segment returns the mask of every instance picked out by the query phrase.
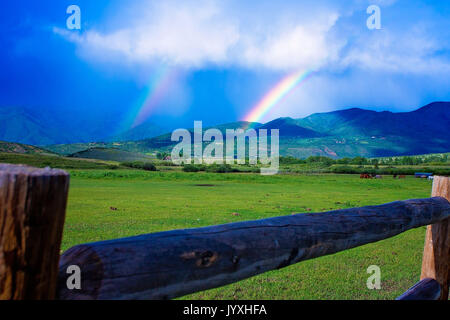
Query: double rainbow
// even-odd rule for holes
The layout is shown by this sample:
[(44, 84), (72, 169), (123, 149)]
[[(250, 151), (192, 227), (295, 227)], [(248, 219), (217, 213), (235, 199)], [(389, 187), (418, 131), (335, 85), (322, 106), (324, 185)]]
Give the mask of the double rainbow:
[[(131, 127), (135, 127), (146, 121), (164, 97), (169, 91), (173, 83), (177, 78), (179, 73), (176, 69), (164, 68), (155, 74), (151, 82), (151, 84), (143, 97), (138, 104), (137, 110), (134, 114)], [(311, 71), (298, 71), (288, 75), (279, 81), (245, 116), (243, 120), (249, 122), (258, 122), (273, 108), (295, 88), (300, 84), (305, 82), (313, 72)]]
[(275, 106), (290, 92), (300, 84), (304, 82), (313, 72), (311, 71), (298, 71), (300, 72), (295, 72), (285, 77), (274, 86), (246, 115), (243, 120), (249, 122), (258, 122)]

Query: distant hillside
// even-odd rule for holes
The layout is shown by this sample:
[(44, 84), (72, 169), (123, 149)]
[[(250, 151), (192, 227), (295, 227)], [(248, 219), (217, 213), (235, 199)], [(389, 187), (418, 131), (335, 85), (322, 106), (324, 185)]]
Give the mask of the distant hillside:
[(105, 148), (95, 147), (69, 155), (69, 157), (74, 158), (96, 159), (108, 161), (126, 162), (127, 161), (149, 161), (153, 159), (152, 157), (142, 154), (125, 151), (114, 148)]
[[(87, 143), (66, 144), (50, 145), (45, 147), (56, 153), (64, 155), (68, 155), (91, 148), (113, 148), (136, 153), (149, 153), (159, 151), (169, 151), (177, 142), (170, 141), (172, 133), (171, 132), (153, 138), (136, 141), (123, 141), (109, 142)], [(224, 134), (226, 133), (226, 129), (240, 129), (257, 128), (262, 125), (259, 123), (251, 123), (243, 121), (228, 123), (219, 125), (212, 127), (206, 127), (202, 129), (205, 130), (209, 128), (217, 128)], [(193, 133), (194, 129), (192, 127), (189, 131)]]
[[(302, 119), (282, 118), (276, 119), (265, 124), (237, 122), (214, 126), (224, 133), (226, 129), (249, 128), (279, 129), (280, 137), (280, 154), (303, 158), (313, 155), (320, 155), (337, 158), (361, 156), (366, 157), (378, 157), (450, 152), (450, 102), (435, 102), (414, 111), (397, 113), (389, 112), (378, 112), (355, 108), (325, 113), (314, 114)], [(47, 146), (53, 152), (64, 153), (60, 150), (72, 150), (80, 148), (74, 152), (94, 147), (116, 148), (132, 152), (145, 153), (160, 151), (169, 151), (177, 143), (171, 141), (171, 132), (157, 137), (135, 141), (121, 141), (106, 143), (75, 144), (71, 145)]]
[(35, 154), (4, 153), (0, 151), (0, 163), (22, 164), (37, 167), (48, 167), (64, 169), (115, 169), (120, 168), (119, 163), (108, 163), (99, 160), (83, 159), (78, 159), (63, 157), (55, 155), (49, 155), (41, 153)]
[(293, 143), (298, 147), (313, 147), (323, 150), (332, 150), (338, 157), (355, 155), (368, 156), (380, 156), (403, 155), (448, 152), (450, 148), (450, 137), (449, 133), (450, 123), (450, 102), (435, 102), (411, 112), (394, 113), (385, 111), (378, 112), (355, 108), (326, 113), (314, 114), (305, 118), (295, 120), (302, 126), (323, 134), (328, 135), (328, 139), (319, 139), (311, 142)]
[(379, 112), (355, 108), (325, 113), (314, 114), (305, 118), (297, 120), (298, 124), (315, 131), (329, 135), (340, 136), (398, 136), (410, 138), (431, 139), (440, 138), (439, 135), (443, 138), (447, 135), (450, 124), (450, 102), (436, 102), (423, 107), (417, 110), (410, 112), (395, 113), (387, 111)]
[(94, 141), (108, 141), (114, 133), (111, 128), (115, 128), (117, 122), (114, 116), (97, 115), (93, 112), (88, 112), (82, 117), (76, 112), (63, 109), (59, 111), (51, 110), (44, 108), (12, 107), (0, 106), (0, 140), (9, 141), (38, 146), (57, 144), (63, 144)]
[[(1, 140), (18, 142), (27, 144), (38, 145), (44, 145), (54, 143), (54, 138), (58, 133), (58, 128), (46, 126), (43, 120), (24, 108), (4, 107), (0, 109), (0, 138)], [(71, 141), (64, 138), (65, 134), (64, 131), (60, 131), (59, 134), (61, 141)]]
[(280, 129), (280, 137), (286, 137), (309, 138), (315, 138), (320, 137), (328, 135), (327, 134), (314, 131), (314, 130), (303, 127), (295, 120), (291, 118), (278, 118), (263, 125), (258, 128), (261, 129)]
[(43, 107), (36, 108), (11, 106), (0, 106), (0, 140), (15, 142), (37, 146), (81, 143), (82, 144), (99, 141), (110, 142), (133, 141), (141, 140), (159, 136), (165, 133), (172, 131), (172, 127), (154, 123), (150, 121), (145, 122), (140, 125), (119, 133), (119, 128), (122, 124), (122, 115), (114, 114), (104, 114), (94, 110), (85, 112), (77, 110), (57, 109), (51, 109)]
[(59, 144), (49, 145), (45, 148), (60, 155), (68, 156), (72, 154), (86, 150), (92, 148), (113, 148), (115, 144), (111, 143), (98, 142), (95, 142), (91, 143), (83, 143), (63, 144)]
[[(171, 141), (171, 137), (172, 133), (168, 133), (163, 135), (149, 139), (142, 140), (133, 142), (123, 142), (119, 147), (119, 148), (130, 151), (139, 152), (147, 152), (157, 150), (170, 151), (172, 147), (178, 143), (178, 142)], [(226, 129), (232, 129), (234, 130), (239, 129), (259, 128), (262, 125), (259, 123), (252, 123), (244, 121), (239, 121), (237, 122), (228, 123), (210, 127), (204, 127), (202, 131), (206, 131), (208, 129), (213, 128), (217, 129), (221, 131), (225, 139)], [(194, 129), (192, 128), (187, 130), (189, 130), (193, 136)]]
[(55, 155), (54, 153), (48, 150), (34, 146), (23, 144), (11, 142), (0, 141), (0, 152), (7, 153), (29, 154), (40, 154), (51, 155)]
[[(279, 118), (258, 127), (268, 129), (279, 129), (280, 135), (280, 154), (303, 158), (313, 155), (322, 155), (336, 158), (360, 156), (373, 157), (448, 152), (450, 148), (450, 102), (436, 102), (411, 112), (394, 113), (390, 112), (378, 112), (355, 108), (326, 113), (314, 114), (303, 119)], [(166, 148), (173, 145), (167, 135), (136, 142), (140, 150), (160, 148)]]
[(154, 137), (159, 136), (171, 130), (164, 126), (160, 126), (148, 121), (146, 122), (112, 137), (107, 141), (134, 141), (141, 140)]
[[(213, 126), (225, 133), (225, 129), (248, 128), (280, 129), (280, 151), (282, 155), (289, 155), (302, 158), (312, 155), (323, 155), (337, 158), (358, 156), (373, 157), (449, 152), (450, 140), (448, 130), (450, 126), (450, 102), (435, 102), (411, 112), (392, 113), (387, 111), (378, 112), (355, 108), (311, 115), (301, 119), (279, 118), (264, 124), (240, 122), (236, 122)], [(158, 150), (169, 151), (175, 143), (170, 140), (172, 130), (151, 122), (147, 122), (120, 134), (113, 131), (117, 126), (117, 116), (87, 112), (84, 117), (75, 116), (75, 111), (57, 111), (44, 108), (30, 108), (0, 107), (0, 140), (17, 142), (21, 144), (42, 146), (57, 154), (69, 155), (92, 148), (114, 148), (136, 153), (151, 153)], [(17, 150), (24, 149), (16, 146)]]

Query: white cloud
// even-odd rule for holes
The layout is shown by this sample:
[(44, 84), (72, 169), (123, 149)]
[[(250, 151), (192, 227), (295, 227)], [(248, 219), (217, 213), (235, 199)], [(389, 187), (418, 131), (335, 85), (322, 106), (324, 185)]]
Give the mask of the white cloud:
[[(237, 26), (224, 17), (216, 4), (210, 1), (205, 1), (202, 5), (194, 6), (178, 2), (168, 2), (160, 3), (145, 9), (148, 13), (132, 22), (132, 26), (106, 33), (101, 33), (94, 30), (89, 30), (81, 34), (74, 34), (57, 28), (55, 32), (67, 37), (71, 41), (78, 43), (81, 47), (84, 54), (100, 58), (104, 55), (116, 55), (129, 61), (138, 63), (147, 62), (161, 62), (173, 65), (192, 67), (198, 67), (205, 63), (222, 63), (227, 61), (229, 51), (237, 42), (239, 38)], [(135, 19), (131, 16), (130, 21)]]
[(324, 17), (319, 18), (316, 22), (309, 24), (299, 24), (281, 29), (271, 33), (262, 41), (251, 35), (248, 35), (248, 41), (244, 44), (242, 60), (241, 63), (251, 66), (263, 66), (267, 68), (284, 69), (294, 68), (301, 69), (315, 69), (323, 66), (333, 57), (337, 54), (339, 47), (336, 42), (326, 37), (328, 32), (332, 28), (338, 19), (338, 14), (331, 12)]
[(229, 49), (239, 40), (239, 34), (236, 26), (222, 16), (220, 9), (214, 3), (209, 2), (200, 7), (190, 6), (184, 6), (178, 2), (176, 6), (165, 3), (158, 8), (158, 14), (153, 14), (149, 24), (141, 25), (131, 32), (129, 39), (133, 45), (132, 55), (138, 59), (155, 59), (167, 60), (168, 63), (197, 66), (205, 62), (220, 63), (226, 61)]
[[(280, 70), (323, 66), (338, 49), (327, 37), (327, 33), (337, 21), (339, 16), (334, 10), (324, 10), (319, 17), (311, 22), (311, 18), (305, 20), (303, 16), (297, 16), (298, 20), (283, 12), (274, 12), (270, 15), (272, 20), (268, 21), (261, 17), (252, 16), (252, 9), (238, 3), (235, 7), (225, 7), (222, 2), (210, 0), (199, 2), (186, 2), (172, 1), (140, 7), (139, 17), (125, 17), (133, 22), (129, 26), (106, 32), (88, 30), (78, 34), (62, 29), (54, 29), (54, 32), (78, 44), (83, 56), (98, 59), (113, 56), (135, 63), (162, 62), (166, 64), (198, 69), (206, 64), (235, 65), (246, 67), (261, 67)], [(253, 26), (249, 21), (254, 22)]]
[(426, 26), (420, 24), (402, 33), (394, 32), (386, 30), (382, 30), (378, 32), (372, 33), (367, 37), (362, 37), (358, 39), (340, 61), (341, 66), (346, 67), (355, 66), (364, 70), (381, 71), (396, 73), (423, 74), (447, 73), (450, 72), (450, 61), (435, 57), (435, 53), (441, 49), (441, 44), (431, 36), (432, 32), (426, 32)]
[[(365, 26), (366, 13), (364, 4), (360, 1), (351, 1), (345, 6), (337, 7), (326, 1), (304, 2), (287, 2), (283, 5), (269, 5), (264, 1), (250, 4), (239, 1), (202, 0), (198, 1), (184, 1), (144, 2), (129, 11), (134, 13), (115, 17), (115, 19), (126, 19), (128, 23), (117, 23), (118, 28), (105, 31), (90, 29), (79, 34), (56, 28), (54, 32), (77, 44), (80, 54), (87, 59), (100, 61), (111, 60), (133, 64), (146, 64), (163, 63), (170, 66), (199, 69), (206, 65), (233, 66), (248, 68), (288, 71), (301, 69), (336, 70), (356, 67), (365, 70), (399, 73), (420, 73), (449, 72), (450, 61), (432, 57), (442, 46), (430, 37), (430, 30), (420, 25), (410, 30), (406, 28), (386, 29), (383, 19), (383, 30), (368, 32)], [(395, 0), (378, 0), (380, 6), (391, 6)]]

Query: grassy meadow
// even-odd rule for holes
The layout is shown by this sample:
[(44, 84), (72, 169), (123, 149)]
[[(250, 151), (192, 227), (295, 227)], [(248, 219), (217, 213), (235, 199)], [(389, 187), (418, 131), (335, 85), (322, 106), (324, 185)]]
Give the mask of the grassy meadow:
[[(76, 244), (175, 229), (190, 228), (306, 212), (316, 212), (378, 204), (404, 199), (430, 197), (431, 181), (409, 177), (395, 181), (390, 175), (378, 180), (359, 180), (359, 175), (315, 174), (284, 174), (273, 176), (264, 176), (248, 173), (224, 173), (167, 171), (117, 170), (71, 170), (71, 181), (67, 214), (62, 246), (63, 251)], [(259, 275), (230, 285), (182, 297), (190, 299), (394, 299), (419, 280), (425, 231), (425, 227), (420, 227), (392, 238), (335, 254), (303, 262), (278, 270)], [(381, 269), (381, 290), (369, 290), (366, 286), (368, 275), (365, 270), (371, 265), (378, 265)], [(231, 215), (236, 212), (240, 215)]]

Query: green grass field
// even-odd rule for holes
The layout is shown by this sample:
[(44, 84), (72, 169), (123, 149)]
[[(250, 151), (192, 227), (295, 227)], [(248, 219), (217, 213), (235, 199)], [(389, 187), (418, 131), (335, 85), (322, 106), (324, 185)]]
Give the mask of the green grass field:
[[(103, 240), (174, 229), (189, 228), (305, 212), (309, 210), (316, 212), (352, 207), (380, 204), (396, 200), (429, 197), (431, 189), (431, 182), (410, 177), (397, 181), (389, 177), (378, 180), (362, 180), (356, 175), (295, 175), (262, 176), (258, 174), (231, 173), (225, 174), (198, 172), (200, 173), (126, 170), (72, 170), (67, 215), (62, 246), (63, 250), (80, 243)], [(425, 226), (392, 238), (339, 253), (307, 261), (282, 269), (269, 272), (234, 284), (182, 297), (193, 299), (394, 299), (419, 280), (425, 231)], [(366, 286), (367, 275), (366, 270), (369, 265), (378, 265), (381, 269), (381, 290), (369, 290)], [(233, 216), (232, 212), (238, 212), (240, 216)], [(115, 207), (116, 211), (109, 209)]]

